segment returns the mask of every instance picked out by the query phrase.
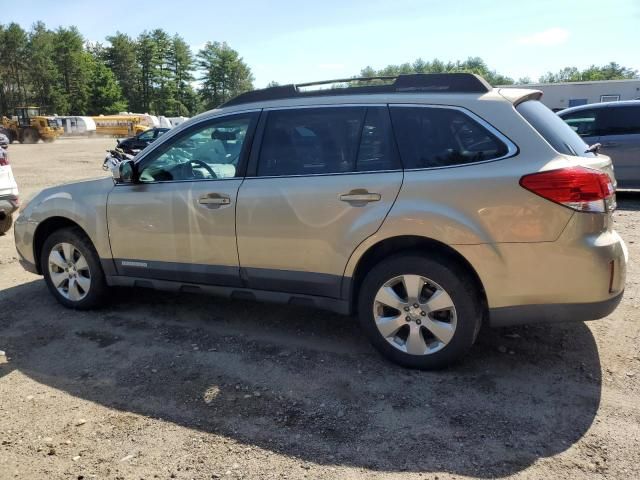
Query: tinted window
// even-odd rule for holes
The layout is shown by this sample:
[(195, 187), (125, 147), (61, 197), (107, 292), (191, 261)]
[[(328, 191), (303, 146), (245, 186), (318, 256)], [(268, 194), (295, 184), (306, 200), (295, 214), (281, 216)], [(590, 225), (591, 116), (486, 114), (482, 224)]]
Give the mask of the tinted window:
[(640, 106), (618, 106), (616, 107), (609, 107), (600, 109), (600, 118), (599, 127), (600, 135), (613, 135), (640, 134)]
[(257, 115), (249, 114), (214, 120), (192, 128), (163, 144), (148, 157), (144, 159), (140, 176), (140, 181), (170, 181), (230, 178), (237, 176), (239, 164), (247, 134), (253, 127)]
[(366, 109), (345, 107), (346, 108), (316, 108), (274, 111), (269, 112), (264, 132), (257, 172), (258, 176), (287, 175), (303, 175), (347, 172), (354, 171), (357, 151)]
[(141, 140), (152, 140), (154, 136), (154, 131), (152, 130), (148, 130), (138, 135), (138, 139)]
[(529, 100), (518, 105), (516, 109), (527, 121), (558, 153), (575, 156), (594, 156), (594, 153), (585, 153), (588, 147), (573, 129), (559, 116), (555, 114), (539, 101), (535, 100)]
[(592, 136), (597, 135), (597, 110), (582, 110), (564, 115), (561, 117), (579, 136)]
[(399, 160), (396, 150), (389, 115), (388, 107), (368, 107), (363, 129), (362, 130), (357, 162), (357, 171), (364, 171), (391, 170), (400, 168)]
[(473, 119), (461, 111), (449, 108), (409, 107), (391, 107), (391, 115), (401, 157), (405, 168), (427, 168), (449, 166), (489, 160), (505, 156), (508, 152), (507, 146), (494, 135)]

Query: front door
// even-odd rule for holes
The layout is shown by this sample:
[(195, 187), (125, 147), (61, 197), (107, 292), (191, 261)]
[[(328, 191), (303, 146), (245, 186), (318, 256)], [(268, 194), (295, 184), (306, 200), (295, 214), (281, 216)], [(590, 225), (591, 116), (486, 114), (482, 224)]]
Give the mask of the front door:
[(258, 114), (254, 112), (216, 118), (201, 122), (159, 144), (139, 160), (137, 167), (138, 180), (134, 183), (117, 185), (109, 196), (107, 214), (111, 248), (119, 275), (184, 282), (222, 285), (239, 285), (239, 267), (236, 243), (235, 221), (236, 199), (239, 186), (242, 182), (248, 149)]
[(248, 175), (239, 191), (237, 213), (238, 249), (243, 276), (249, 287), (339, 298), (344, 270), (350, 256), (357, 246), (379, 228), (395, 200), (401, 185), (403, 175), (392, 137), (387, 106), (358, 107), (340, 107), (300, 108), (265, 111), (257, 137), (261, 137), (260, 148), (253, 148)]

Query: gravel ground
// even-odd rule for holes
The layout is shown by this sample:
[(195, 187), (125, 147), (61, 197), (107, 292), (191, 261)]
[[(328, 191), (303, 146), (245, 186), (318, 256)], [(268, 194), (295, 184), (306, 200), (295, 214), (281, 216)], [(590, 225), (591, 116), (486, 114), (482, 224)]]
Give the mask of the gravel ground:
[[(0, 238), (0, 351), (0, 434), (0, 478), (63, 479), (360, 478), (594, 478), (640, 478), (640, 291), (640, 197), (620, 197), (615, 224), (630, 248), (630, 261), (625, 298), (616, 312), (602, 321), (481, 331), (477, 346), (460, 366), (436, 373), (409, 371), (387, 363), (365, 342), (355, 320), (308, 309), (139, 290), (114, 292), (112, 306), (92, 313), (66, 310), (50, 297), (41, 278), (23, 271), (17, 261), (12, 232)], [(10, 146), (10, 158), (23, 199), (46, 186), (104, 174), (100, 167), (106, 148), (114, 143), (107, 139), (67, 139), (48, 144)]]

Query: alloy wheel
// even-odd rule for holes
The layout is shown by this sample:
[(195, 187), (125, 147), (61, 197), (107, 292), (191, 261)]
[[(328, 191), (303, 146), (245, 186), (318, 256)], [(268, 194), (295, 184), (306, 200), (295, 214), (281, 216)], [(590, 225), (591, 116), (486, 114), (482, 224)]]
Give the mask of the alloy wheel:
[(383, 284), (375, 296), (373, 308), (374, 319), (379, 332), (394, 348), (411, 355), (429, 355), (441, 350), (451, 341), (456, 331), (457, 319), (456, 309), (450, 296), (439, 284), (423, 276), (408, 274), (395, 277)]
[(61, 295), (65, 298), (72, 301), (80, 301), (88, 294), (91, 284), (91, 273), (86, 259), (78, 249), (69, 243), (64, 242), (55, 245), (50, 252), (48, 260), (48, 265), (49, 275), (54, 286)]

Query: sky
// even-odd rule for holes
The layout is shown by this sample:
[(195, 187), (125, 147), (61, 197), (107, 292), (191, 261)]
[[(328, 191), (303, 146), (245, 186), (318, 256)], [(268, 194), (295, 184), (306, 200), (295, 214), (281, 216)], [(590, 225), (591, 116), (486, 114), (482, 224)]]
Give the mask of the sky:
[(515, 79), (527, 76), (536, 82), (541, 74), (568, 66), (581, 68), (613, 61), (640, 71), (640, 0), (532, 0), (525, 2), (513, 0), (389, 0), (324, 0), (320, 2), (236, 0), (167, 1), (69, 0), (12, 2), (1, 0), (0, 23), (17, 22), (27, 29), (39, 19), (52, 28), (75, 25), (87, 40), (105, 42), (105, 37), (117, 31), (136, 36), (144, 30), (162, 28), (172, 34), (178, 32), (196, 51), (208, 41), (225, 41), (241, 55), (254, 74), (256, 87), (264, 87), (268, 82), (291, 83), (347, 77), (358, 74), (366, 65), (376, 68), (422, 59), (463, 60), (474, 55), (483, 58), (491, 68)]

